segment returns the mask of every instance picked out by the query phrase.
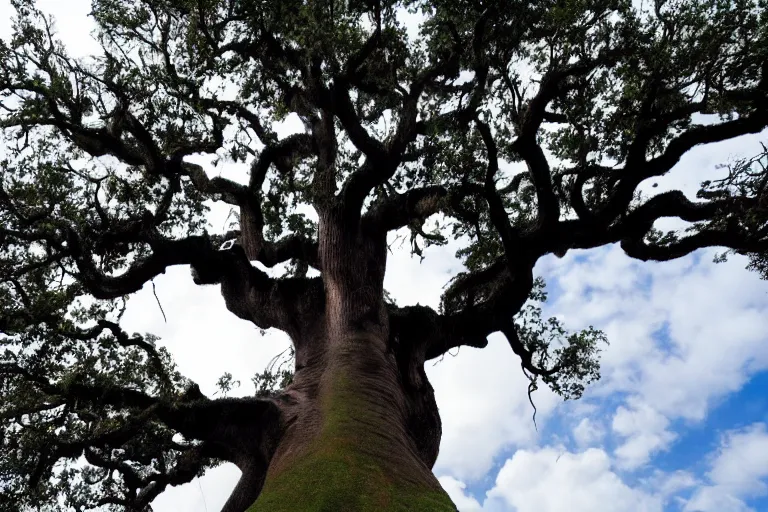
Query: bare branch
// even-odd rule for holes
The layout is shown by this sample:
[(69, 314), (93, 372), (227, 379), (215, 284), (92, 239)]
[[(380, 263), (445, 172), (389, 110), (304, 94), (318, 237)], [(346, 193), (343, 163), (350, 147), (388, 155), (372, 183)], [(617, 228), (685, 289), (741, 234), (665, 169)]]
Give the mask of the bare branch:
[(665, 151), (659, 156), (647, 162), (644, 157), (641, 161), (627, 162), (622, 176), (605, 205), (597, 213), (601, 223), (606, 224), (614, 219), (629, 206), (637, 187), (643, 180), (665, 174), (675, 166), (683, 155), (697, 145), (717, 142), (752, 133), (758, 133), (768, 126), (768, 115), (762, 111), (733, 120), (713, 125), (699, 126), (688, 129), (670, 141)]
[(219, 196), (221, 200), (229, 204), (235, 205), (239, 205), (243, 198), (248, 197), (248, 188), (244, 186), (221, 177), (209, 178), (202, 167), (196, 164), (185, 162), (180, 163), (181, 170), (190, 178), (195, 186), (201, 193), (213, 196)]
[(256, 160), (252, 163), (250, 176), (249, 187), (251, 194), (259, 192), (270, 166), (274, 164), (282, 174), (288, 174), (297, 161), (310, 157), (315, 152), (311, 136), (307, 134), (293, 134), (277, 142), (267, 145)]
[(364, 223), (372, 229), (391, 231), (407, 226), (417, 220), (423, 220), (436, 213), (447, 210), (449, 204), (448, 197), (450, 193), (444, 186), (428, 186), (427, 187), (411, 189), (404, 193), (394, 195), (378, 203), (367, 212), (364, 217)]

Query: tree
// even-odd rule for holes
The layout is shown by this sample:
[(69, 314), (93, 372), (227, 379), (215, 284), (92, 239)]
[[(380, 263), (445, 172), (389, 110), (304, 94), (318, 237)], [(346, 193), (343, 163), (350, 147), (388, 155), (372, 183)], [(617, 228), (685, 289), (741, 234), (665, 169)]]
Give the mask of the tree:
[[(94, 0), (92, 12), (102, 53), (87, 59), (72, 59), (55, 37), (52, 22), (28, 0), (15, 0), (14, 36), (0, 46), (1, 124), (5, 138), (0, 187), (0, 344), (1, 509), (6, 510), (113, 509), (144, 510), (168, 486), (187, 482), (221, 460), (237, 463), (243, 474), (224, 510), (456, 510), (431, 472), (440, 440), (440, 419), (423, 363), (459, 346), (485, 347), (488, 334), (502, 331), (534, 388), (542, 382), (569, 400), (600, 376), (597, 357), (604, 335), (594, 329), (568, 334), (555, 319), (544, 321), (534, 302), (546, 299), (533, 266), (543, 255), (618, 243), (630, 257), (664, 262), (712, 245), (750, 256), (750, 266), (768, 278), (768, 150), (732, 165), (723, 180), (703, 183), (695, 202), (678, 190), (645, 197), (639, 186), (668, 173), (691, 148), (761, 131), (768, 127), (768, 15), (764, 1), (654, 1), (640, 9), (623, 0), (545, 1), (372, 1)], [(212, 399), (176, 371), (169, 355), (151, 334), (129, 334), (119, 326), (126, 298), (173, 265), (189, 265), (197, 285), (218, 285), (228, 310), (260, 327), (288, 332), (295, 352), (294, 374), (275, 392), (275, 376), (261, 375), (258, 397)], [(452, 237), (466, 242), (460, 253), (466, 268), (450, 281), (439, 308), (394, 305), (383, 288), (389, 233), (407, 228), (414, 253)], [(237, 210), (236, 230), (217, 234), (206, 232), (207, 201), (224, 202)], [(243, 183), (214, 176), (200, 161), (205, 154), (250, 166)], [(690, 223), (685, 231), (661, 232), (653, 224), (666, 216)], [(423, 18), (418, 36), (410, 34), (399, 18), (406, 10)], [(289, 115), (299, 119), (304, 129), (282, 138), (277, 129)], [(253, 263), (268, 267), (288, 263), (284, 276), (272, 277)]]

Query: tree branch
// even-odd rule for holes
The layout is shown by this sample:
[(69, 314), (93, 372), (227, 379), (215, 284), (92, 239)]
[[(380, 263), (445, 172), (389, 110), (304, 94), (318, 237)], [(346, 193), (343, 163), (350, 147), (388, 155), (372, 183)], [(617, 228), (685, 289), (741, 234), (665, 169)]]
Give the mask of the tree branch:
[(423, 220), (436, 213), (447, 210), (449, 205), (448, 198), (451, 193), (443, 186), (428, 186), (427, 187), (411, 189), (404, 193), (391, 196), (375, 205), (364, 215), (363, 220), (368, 229), (382, 231), (392, 231), (407, 226), (417, 220)]
[[(339, 87), (334, 89), (334, 110), (355, 146), (367, 156), (366, 160), (362, 166), (348, 178), (341, 191), (341, 200), (348, 212), (359, 212), (368, 194), (376, 187), (384, 183), (393, 176), (402, 162), (407, 148), (424, 129), (424, 122), (417, 122), (419, 111), (419, 101), (425, 89), (439, 76), (450, 71), (456, 64), (459, 52), (454, 51), (447, 60), (438, 62), (424, 70), (411, 82), (409, 91), (402, 90), (402, 106), (399, 112), (399, 122), (391, 139), (385, 145), (369, 136), (360, 123), (348, 94), (348, 83), (340, 80)], [(476, 76), (475, 89), (481, 89), (477, 95), (478, 101), (484, 91), (487, 67)], [(462, 110), (465, 114), (473, 108), (477, 109), (476, 105)]]
[(768, 251), (768, 238), (758, 239), (753, 239), (746, 237), (741, 233), (712, 229), (704, 229), (696, 234), (684, 237), (677, 241), (664, 245), (649, 244), (638, 238), (628, 238), (621, 241), (622, 248), (628, 256), (645, 261), (667, 261), (685, 256), (701, 248), (710, 247), (726, 247), (742, 253), (752, 253)]
[(293, 134), (277, 142), (266, 145), (259, 156), (253, 163), (251, 167), (249, 186), (251, 194), (260, 193), (260, 188), (264, 181), (269, 168), (273, 163), (282, 174), (288, 174), (297, 160), (307, 158), (315, 153), (312, 138), (309, 134)]
[[(65, 404), (77, 403), (80, 409), (87, 407), (97, 411), (117, 409), (129, 413), (126, 420), (115, 427), (113, 417), (105, 416), (109, 429), (105, 430), (96, 422), (103, 414), (94, 412), (87, 417), (87, 427), (76, 436), (69, 435), (48, 437), (28, 482), (33, 488), (61, 458), (76, 459), (84, 455), (88, 464), (121, 474), (127, 489), (125, 498), (112, 497), (110, 503), (121, 503), (142, 510), (169, 485), (179, 485), (190, 481), (214, 458), (232, 461), (241, 468), (249, 484), (248, 490), (234, 493), (225, 509), (241, 512), (258, 497), (270, 460), (283, 432), (281, 397), (272, 399), (240, 398), (209, 400), (195, 387), (173, 399), (154, 398), (139, 391), (119, 387), (105, 381), (100, 384), (92, 384), (76, 378), (55, 383), (34, 374), (14, 363), (2, 363), (0, 367), (0, 375), (19, 377), (45, 394), (47, 400), (60, 400)], [(131, 444), (157, 420), (190, 440), (201, 440), (203, 444), (183, 446), (172, 442), (168, 446), (142, 447), (137, 454)], [(141, 471), (136, 464), (146, 465), (150, 459), (167, 456), (162, 450), (181, 450), (174, 466), (168, 471), (162, 461), (158, 472)], [(116, 456), (112, 450), (120, 448), (125, 450)], [(238, 503), (241, 508), (231, 508)]]
[(768, 126), (768, 116), (763, 110), (734, 120), (712, 125), (694, 127), (685, 131), (670, 141), (665, 151), (659, 156), (649, 161), (644, 160), (627, 162), (620, 179), (604, 206), (595, 213), (602, 224), (606, 225), (612, 221), (629, 206), (637, 187), (643, 180), (665, 174), (677, 164), (684, 154), (697, 145), (717, 142), (752, 133), (758, 133)]
[(340, 79), (338, 82), (333, 85), (330, 91), (330, 110), (337, 116), (348, 135), (352, 143), (371, 160), (385, 162), (388, 156), (384, 145), (379, 141), (370, 135), (361, 123), (356, 113), (349, 95), (349, 84)]
[(182, 172), (190, 178), (192, 182), (200, 193), (215, 197), (219, 196), (220, 200), (232, 205), (238, 205), (247, 197), (249, 192), (247, 187), (221, 177), (209, 178), (204, 170), (201, 166), (187, 162), (180, 162), (179, 166)]
[(235, 427), (242, 425), (259, 425), (262, 417), (277, 420), (280, 414), (280, 408), (274, 399), (242, 398), (222, 398), (212, 401), (200, 393), (198, 388), (192, 387), (191, 391), (172, 400), (153, 397), (137, 390), (117, 386), (107, 382), (87, 383), (77, 378), (55, 383), (14, 363), (0, 363), (0, 375), (18, 376), (44, 393), (49, 397), (80, 401), (90, 404), (94, 407), (112, 406), (122, 409), (134, 409), (140, 411), (126, 425), (80, 442), (61, 443), (62, 456), (77, 456), (88, 446), (99, 447), (114, 443), (123, 443), (136, 434), (136, 429), (152, 418), (158, 419), (170, 428), (189, 438), (218, 444), (231, 451), (232, 462), (240, 461), (241, 440), (237, 436)]
[(69, 249), (79, 271), (79, 279), (85, 287), (96, 299), (110, 299), (120, 297), (140, 290), (146, 282), (164, 272), (166, 268), (176, 265), (193, 264), (209, 259), (213, 250), (208, 239), (200, 236), (193, 236), (179, 240), (168, 240), (164, 239), (151, 242), (152, 252), (150, 256), (137, 260), (124, 272), (117, 276), (112, 276), (101, 273), (97, 268), (87, 248), (81, 243), (79, 238), (71, 229), (66, 238)]
[(554, 375), (559, 372), (561, 368), (557, 365), (549, 369), (541, 369), (534, 365), (532, 360), (533, 355), (524, 345), (519, 338), (514, 322), (510, 319), (505, 326), (500, 329), (508, 341), (514, 353), (520, 357), (522, 367), (530, 374), (536, 376), (548, 377)]

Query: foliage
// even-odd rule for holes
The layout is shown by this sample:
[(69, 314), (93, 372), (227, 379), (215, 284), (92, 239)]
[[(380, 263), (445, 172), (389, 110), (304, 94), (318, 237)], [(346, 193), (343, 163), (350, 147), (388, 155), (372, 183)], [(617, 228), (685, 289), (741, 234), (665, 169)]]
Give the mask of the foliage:
[(253, 376), (252, 379), (255, 389), (255, 395), (259, 397), (264, 397), (273, 396), (289, 386), (293, 378), (293, 371), (284, 367), (286, 365), (294, 362), (295, 354), (292, 346), (287, 357), (283, 357), (284, 353), (279, 354), (273, 358), (263, 371)]
[[(760, 198), (755, 205), (741, 206), (741, 216), (733, 215), (724, 215), (719, 221), (723, 226), (738, 223), (740, 218), (752, 229), (765, 231), (765, 219), (768, 214), (768, 148), (765, 144), (761, 144), (763, 150), (759, 154), (750, 158), (739, 158), (727, 166), (728, 173), (726, 177), (713, 181), (706, 181), (702, 183), (702, 187), (698, 194), (700, 198), (750, 196)], [(763, 251), (749, 254), (749, 264), (747, 268), (758, 272), (764, 279), (768, 279), (768, 252)], [(715, 258), (715, 262), (722, 262), (726, 260), (728, 252), (736, 251), (727, 251)]]
[[(543, 279), (537, 278), (529, 301), (515, 317), (518, 337), (527, 350), (533, 355), (532, 362), (536, 368), (543, 369), (560, 368), (556, 373), (542, 375), (542, 380), (557, 394), (567, 400), (581, 398), (586, 386), (600, 379), (598, 355), (601, 349), (600, 345), (608, 343), (605, 334), (591, 326), (579, 332), (568, 334), (561, 321), (557, 317), (542, 318), (542, 304), (548, 300)], [(528, 375), (534, 387), (539, 375)]]
[[(692, 147), (763, 132), (768, 124), (768, 9), (765, 0), (655, 0), (636, 8), (630, 0), (384, 0), (380, 1), (94, 0), (91, 11), (99, 53), (75, 59), (56, 38), (53, 22), (29, 0), (14, 0), (13, 35), (0, 43), (0, 351), (0, 510), (143, 509), (169, 485), (183, 484), (221, 460), (233, 460), (226, 435), (242, 418), (269, 419), (292, 373), (275, 363), (253, 378), (256, 397), (226, 398), (239, 383), (228, 373), (217, 383), (222, 395), (213, 401), (180, 375), (154, 335), (126, 334), (119, 325), (127, 297), (173, 265), (191, 265), (198, 284), (220, 283), (227, 308), (261, 328), (284, 329), (299, 343), (322, 285), (321, 217), (340, 211), (364, 236), (408, 236), (413, 253), (427, 258), (429, 246), (455, 242), (464, 268), (447, 285), (438, 312), (424, 306), (399, 306), (381, 289), (379, 300), (392, 321), (391, 341), (409, 357), (436, 358), (461, 345), (483, 347), (489, 334), (503, 331), (534, 387), (541, 381), (565, 398), (578, 398), (599, 375), (597, 357), (605, 336), (592, 328), (570, 335), (557, 319), (542, 319), (543, 285), (532, 272), (538, 258), (616, 243), (631, 257), (665, 262), (714, 245), (749, 257), (749, 267), (768, 279), (768, 149), (730, 163), (726, 178), (704, 182), (695, 202), (678, 190), (645, 197), (640, 185), (667, 175)], [(215, 234), (205, 218), (213, 201), (236, 208), (232, 230)], [(662, 233), (654, 224), (667, 216), (688, 222), (686, 229)], [(271, 267), (286, 263), (286, 274), (272, 278), (248, 261)], [(216, 175), (223, 164), (240, 173), (233, 181)], [(238, 240), (236, 250), (216, 250), (228, 240)], [(283, 132), (289, 122), (299, 127), (293, 135)]]

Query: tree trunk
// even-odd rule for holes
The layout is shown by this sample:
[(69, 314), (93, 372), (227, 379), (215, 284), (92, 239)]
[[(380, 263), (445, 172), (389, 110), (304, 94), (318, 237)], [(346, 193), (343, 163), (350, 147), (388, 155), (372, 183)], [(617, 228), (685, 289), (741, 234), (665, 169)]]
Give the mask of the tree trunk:
[(298, 383), (306, 402), (300, 405), (300, 411), (288, 426), (272, 459), (261, 495), (250, 511), (288, 512), (345, 511), (456, 511), (455, 507), (442, 489), (427, 463), (421, 459), (412, 435), (407, 431), (405, 395), (399, 382), (398, 371), (392, 356), (385, 353), (383, 340), (376, 340), (364, 333), (357, 333), (335, 343), (325, 358), (324, 370), (318, 375), (305, 375), (317, 383)]
[(431, 471), (436, 457), (440, 438), (440, 424), (434, 397), (423, 370), (423, 359), (397, 354), (389, 337), (389, 325), (383, 298), (383, 281), (386, 255), (385, 234), (376, 239), (344, 226), (337, 218), (321, 217), (320, 252), (325, 292), (324, 312), (317, 328), (305, 330), (314, 334), (314, 340), (297, 340), (297, 370), (292, 384), (286, 392), (283, 435), (271, 459), (261, 495), (249, 510), (253, 512), (386, 511), (457, 511)]

